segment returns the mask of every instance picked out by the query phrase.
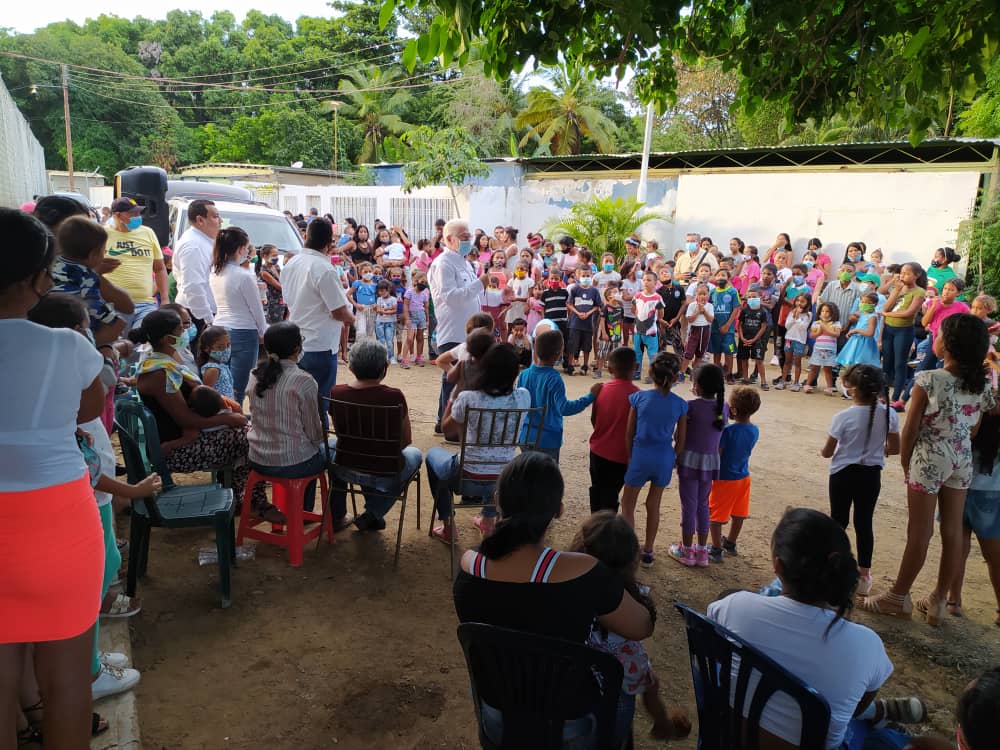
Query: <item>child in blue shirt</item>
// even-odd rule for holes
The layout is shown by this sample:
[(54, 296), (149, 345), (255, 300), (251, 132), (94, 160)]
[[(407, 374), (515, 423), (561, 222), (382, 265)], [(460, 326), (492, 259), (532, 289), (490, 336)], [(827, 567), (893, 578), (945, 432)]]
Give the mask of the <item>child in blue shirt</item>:
[(541, 435), (535, 450), (548, 454), (558, 461), (563, 437), (563, 417), (580, 413), (592, 404), (603, 385), (596, 382), (591, 388), (589, 394), (572, 401), (567, 400), (564, 380), (554, 367), (563, 355), (563, 338), (559, 330), (547, 330), (538, 334), (534, 343), (534, 364), (519, 375), (516, 386), (527, 389), (531, 395), (531, 408), (546, 406), (546, 411), (541, 425), (534, 415), (522, 427), (521, 442), (525, 443), (534, 438), (540, 428)]
[(715, 274), (715, 287), (710, 294), (710, 300), (715, 314), (711, 324), (711, 335), (708, 350), (712, 355), (715, 365), (721, 365), (724, 357), (726, 382), (734, 384), (733, 361), (736, 351), (736, 319), (742, 303), (739, 293), (730, 282), (730, 273), (721, 267)]
[[(709, 500), (711, 546), (709, 550), (709, 560), (716, 562), (723, 562), (723, 552), (731, 556), (737, 556), (736, 542), (749, 511), (751, 481), (749, 467), (749, 457), (759, 438), (758, 427), (750, 423), (750, 417), (759, 410), (761, 403), (757, 390), (747, 387), (738, 387), (731, 392), (729, 403), (729, 412), (732, 422), (724, 427), (719, 445), (720, 459), (719, 478), (713, 480)], [(722, 526), (731, 523), (728, 537), (722, 535)]]
[(348, 296), (354, 304), (357, 313), (355, 325), (357, 338), (373, 337), (375, 333), (375, 307), (377, 295), (377, 282), (371, 265), (366, 263), (359, 266), (360, 280), (353, 282)]

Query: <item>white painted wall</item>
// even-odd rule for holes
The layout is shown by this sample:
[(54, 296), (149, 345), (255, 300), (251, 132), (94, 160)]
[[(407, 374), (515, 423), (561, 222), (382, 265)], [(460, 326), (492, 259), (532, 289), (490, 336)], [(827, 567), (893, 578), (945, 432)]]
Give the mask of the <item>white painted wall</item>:
[(777, 232), (788, 232), (798, 261), (810, 237), (819, 237), (835, 262), (841, 259), (848, 241), (863, 240), (869, 249), (882, 248), (886, 264), (915, 260), (927, 266), (936, 247), (955, 245), (959, 223), (970, 216), (978, 190), (979, 172), (849, 173), (692, 174), (680, 176), (677, 204), (676, 225), (681, 241), (685, 232), (696, 231), (711, 238), (724, 249), (733, 235), (764, 250), (773, 243)]

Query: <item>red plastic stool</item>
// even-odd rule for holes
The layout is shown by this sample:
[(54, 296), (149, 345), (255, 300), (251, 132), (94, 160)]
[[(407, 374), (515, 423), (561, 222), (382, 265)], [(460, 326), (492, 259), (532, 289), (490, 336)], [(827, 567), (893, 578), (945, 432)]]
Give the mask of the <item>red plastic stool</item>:
[[(236, 539), (238, 547), (247, 538), (286, 547), (288, 551), (290, 566), (302, 567), (304, 545), (309, 541), (320, 538), (325, 528), (330, 544), (334, 541), (333, 523), (328, 504), (328, 488), (326, 472), (322, 472), (310, 477), (292, 479), (273, 477), (251, 470), (246, 484), (241, 516)], [(287, 523), (283, 526), (252, 517), (251, 502), (253, 490), (260, 481), (272, 484), (272, 501), (285, 515)], [(322, 515), (303, 510), (305, 488), (311, 481), (319, 480), (322, 508)], [(270, 523), (271, 530), (267, 531), (260, 527)]]

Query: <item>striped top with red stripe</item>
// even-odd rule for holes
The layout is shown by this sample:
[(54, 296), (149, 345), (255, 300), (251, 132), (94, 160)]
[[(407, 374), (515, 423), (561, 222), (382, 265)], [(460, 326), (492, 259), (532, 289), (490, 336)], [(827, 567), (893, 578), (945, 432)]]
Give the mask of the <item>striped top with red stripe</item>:
[[(545, 547), (540, 554), (533, 569), (529, 582), (536, 583), (547, 583), (555, 564), (561, 553), (549, 547)], [(479, 578), (486, 579), (486, 556), (475, 551), (470, 568), (470, 574)]]

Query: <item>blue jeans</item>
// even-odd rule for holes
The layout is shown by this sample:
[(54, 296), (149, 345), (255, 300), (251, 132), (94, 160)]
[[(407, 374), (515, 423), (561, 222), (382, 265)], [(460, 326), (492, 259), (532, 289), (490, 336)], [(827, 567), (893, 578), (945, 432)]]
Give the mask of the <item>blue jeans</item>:
[[(252, 461), (248, 462), (251, 468), (263, 474), (278, 478), (302, 478), (315, 475), (323, 471), (326, 466), (326, 459), (322, 452), (317, 452), (313, 457), (297, 464), (283, 467), (265, 466)], [(330, 492), (330, 505), (332, 517), (337, 521), (346, 514), (346, 506), (342, 493), (339, 499), (335, 499), (335, 494)], [(308, 484), (304, 493), (304, 510), (311, 513), (314, 509), (316, 484), (314, 480)]]
[(908, 326), (897, 327), (885, 325), (883, 335), (883, 368), (888, 383), (893, 389), (893, 400), (901, 400), (907, 375), (907, 363), (914, 336), (914, 329), (912, 325)]
[(146, 316), (159, 308), (156, 302), (140, 302), (134, 304), (134, 312), (131, 314), (126, 314), (120, 313), (120, 317), (125, 321), (126, 325), (123, 333), (127, 333), (134, 328), (138, 328)]
[(888, 728), (874, 728), (871, 722), (857, 719), (851, 719), (845, 738), (841, 746), (841, 750), (902, 750), (910, 745), (912, 740), (910, 736)]
[[(437, 423), (439, 426), (443, 416), (445, 407), (455, 386), (447, 381), (447, 374), (442, 372), (441, 381), (441, 388), (439, 396), (439, 401), (437, 419)], [(452, 349), (458, 346), (458, 342), (448, 342), (446, 343), (437, 345), (437, 354), (439, 355)]]
[[(460, 456), (439, 447), (429, 449), (424, 459), (427, 470), (428, 480), (433, 496), (438, 516), (443, 520), (450, 518), (453, 513), (453, 493), (480, 498), (491, 498), (496, 484), (491, 481), (483, 482), (461, 481), (459, 477)], [(482, 512), (483, 517), (495, 517), (497, 512), (495, 507), (483, 507)]]
[(242, 405), (251, 370), (256, 366), (259, 352), (259, 332), (255, 329), (228, 329), (231, 345), (230, 369), (232, 373), (235, 400)]
[(642, 370), (643, 354), (643, 346), (645, 348), (650, 365), (657, 354), (659, 349), (659, 341), (658, 336), (655, 332), (651, 335), (642, 335), (637, 333), (633, 334), (634, 342), (634, 349), (636, 356), (636, 366), (640, 374)]
[[(419, 468), (423, 458), (420, 450), (412, 445), (403, 449), (402, 453), (404, 465), (398, 476), (394, 479), (343, 470), (338, 470), (343, 478), (361, 485), (365, 501), (365, 511), (380, 522), (395, 503), (403, 485)], [(330, 494), (331, 505), (336, 504), (346, 509), (346, 483), (335, 475)], [(331, 453), (331, 462), (335, 457), (337, 438), (329, 438), (328, 443)]]
[(329, 398), (332, 389), (336, 383), (337, 371), (337, 354), (329, 349), (324, 351), (304, 352), (299, 361), (299, 367), (309, 373), (318, 384), (318, 393), (319, 399), (318, 406), (324, 431), (328, 428), (328, 405), (323, 398)]
[(390, 359), (394, 358), (395, 322), (376, 322), (375, 327), (375, 333), (376, 339), (386, 350)]

